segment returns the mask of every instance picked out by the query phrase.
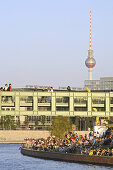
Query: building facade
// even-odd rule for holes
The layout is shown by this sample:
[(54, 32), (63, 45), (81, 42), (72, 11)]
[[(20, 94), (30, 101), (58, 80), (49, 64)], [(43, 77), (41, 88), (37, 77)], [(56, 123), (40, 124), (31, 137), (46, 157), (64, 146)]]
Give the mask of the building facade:
[[(49, 116), (57, 116), (59, 115), (73, 117), (77, 116), (82, 117), (94, 117), (92, 116), (106, 117), (113, 116), (113, 92), (101, 92), (97, 91), (93, 92), (80, 91), (56, 91), (52, 92), (32, 91), (16, 91), (10, 92), (2, 91), (4, 92), (0, 92), (0, 116), (10, 115), (13, 116), (38, 116), (42, 115)], [(94, 110), (95, 107), (97, 111)]]
[(84, 83), (84, 87), (87, 87), (91, 90), (112, 90), (113, 92), (113, 77), (103, 77), (101, 78), (99, 79), (101, 80), (85, 80)]

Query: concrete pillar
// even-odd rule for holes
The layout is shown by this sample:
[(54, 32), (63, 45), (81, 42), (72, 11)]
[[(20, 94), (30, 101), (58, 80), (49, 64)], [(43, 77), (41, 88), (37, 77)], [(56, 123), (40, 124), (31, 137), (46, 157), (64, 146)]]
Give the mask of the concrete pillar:
[(20, 108), (20, 104), (19, 95), (20, 95), (19, 92), (16, 92), (15, 95), (15, 107), (16, 115), (19, 115)]
[(74, 96), (73, 98), (74, 93), (71, 92), (70, 95), (69, 105), (69, 109), (70, 115), (72, 115), (73, 117), (74, 109)]
[(34, 92), (33, 101), (33, 109), (34, 115), (37, 115), (38, 111), (38, 105), (37, 92)]
[(92, 98), (91, 93), (87, 93), (88, 95), (88, 116), (91, 116), (92, 114)]
[(106, 104), (105, 103), (106, 111), (105, 109), (106, 112), (106, 116), (109, 117), (110, 115), (110, 97), (109, 93), (106, 93), (106, 102), (105, 100)]
[(52, 92), (52, 95), (51, 98), (52, 96), (51, 101), (51, 112), (53, 116), (56, 115), (56, 98), (55, 100), (56, 96), (56, 92)]

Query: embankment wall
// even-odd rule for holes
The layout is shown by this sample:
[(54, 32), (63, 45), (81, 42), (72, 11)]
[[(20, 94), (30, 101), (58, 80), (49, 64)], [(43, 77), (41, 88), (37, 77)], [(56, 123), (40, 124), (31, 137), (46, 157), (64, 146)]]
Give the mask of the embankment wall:
[[(0, 144), (1, 142), (5, 142), (9, 141), (7, 142), (15, 141), (19, 142), (20, 141), (24, 141), (25, 138), (36, 138), (34, 139), (39, 138), (48, 138), (46, 137), (50, 136), (50, 132), (49, 131), (35, 130), (0, 130)], [(89, 131), (75, 131), (74, 133), (75, 133), (77, 132), (79, 136), (80, 135), (83, 134), (81, 135), (89, 134)]]

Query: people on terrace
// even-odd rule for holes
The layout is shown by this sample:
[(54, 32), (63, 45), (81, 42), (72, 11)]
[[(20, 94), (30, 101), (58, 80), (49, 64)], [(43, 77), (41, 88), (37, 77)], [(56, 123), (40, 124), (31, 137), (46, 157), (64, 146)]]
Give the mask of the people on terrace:
[(8, 83), (7, 85), (6, 83), (4, 88), (2, 87), (1, 86), (0, 91), (12, 91), (12, 85), (10, 83), (8, 87)]
[[(83, 154), (91, 156), (93, 155), (100, 156), (113, 156), (113, 146), (111, 140), (112, 134), (111, 134), (108, 136), (103, 136), (101, 137), (98, 135), (99, 131), (95, 137), (90, 133), (89, 137), (85, 133), (84, 137), (83, 135), (73, 134), (75, 133), (70, 134), (66, 134), (64, 139), (56, 138), (55, 136), (51, 136), (46, 139), (41, 138), (39, 139), (26, 139), (26, 146), (28, 149), (28, 140), (29, 142), (29, 148), (31, 148), (35, 150), (42, 151), (43, 151), (62, 152), (67, 153)], [(107, 141), (108, 141), (108, 143), (104, 142)]]

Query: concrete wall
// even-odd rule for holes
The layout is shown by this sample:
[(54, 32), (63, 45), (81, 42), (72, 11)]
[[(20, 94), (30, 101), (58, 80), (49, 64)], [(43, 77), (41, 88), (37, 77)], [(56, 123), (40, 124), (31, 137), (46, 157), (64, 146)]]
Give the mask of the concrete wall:
[(34, 139), (39, 138), (46, 138), (50, 135), (49, 131), (35, 131), (31, 130), (33, 131), (29, 130), (21, 130), (23, 131), (17, 130), (1, 130), (0, 133), (0, 142), (3, 141), (22, 141), (26, 138), (36, 138)]
[[(38, 131), (28, 130), (0, 130), (0, 142), (5, 142), (9, 141), (7, 142), (15, 141), (19, 142), (20, 141), (24, 141), (25, 138), (36, 138), (34, 139), (39, 138), (48, 138), (46, 137), (50, 136), (50, 132), (48, 131), (40, 131), (36, 130)], [(77, 132), (78, 134), (79, 135), (83, 134), (81, 135), (89, 134), (89, 131), (79, 131), (75, 131), (75, 133)]]

